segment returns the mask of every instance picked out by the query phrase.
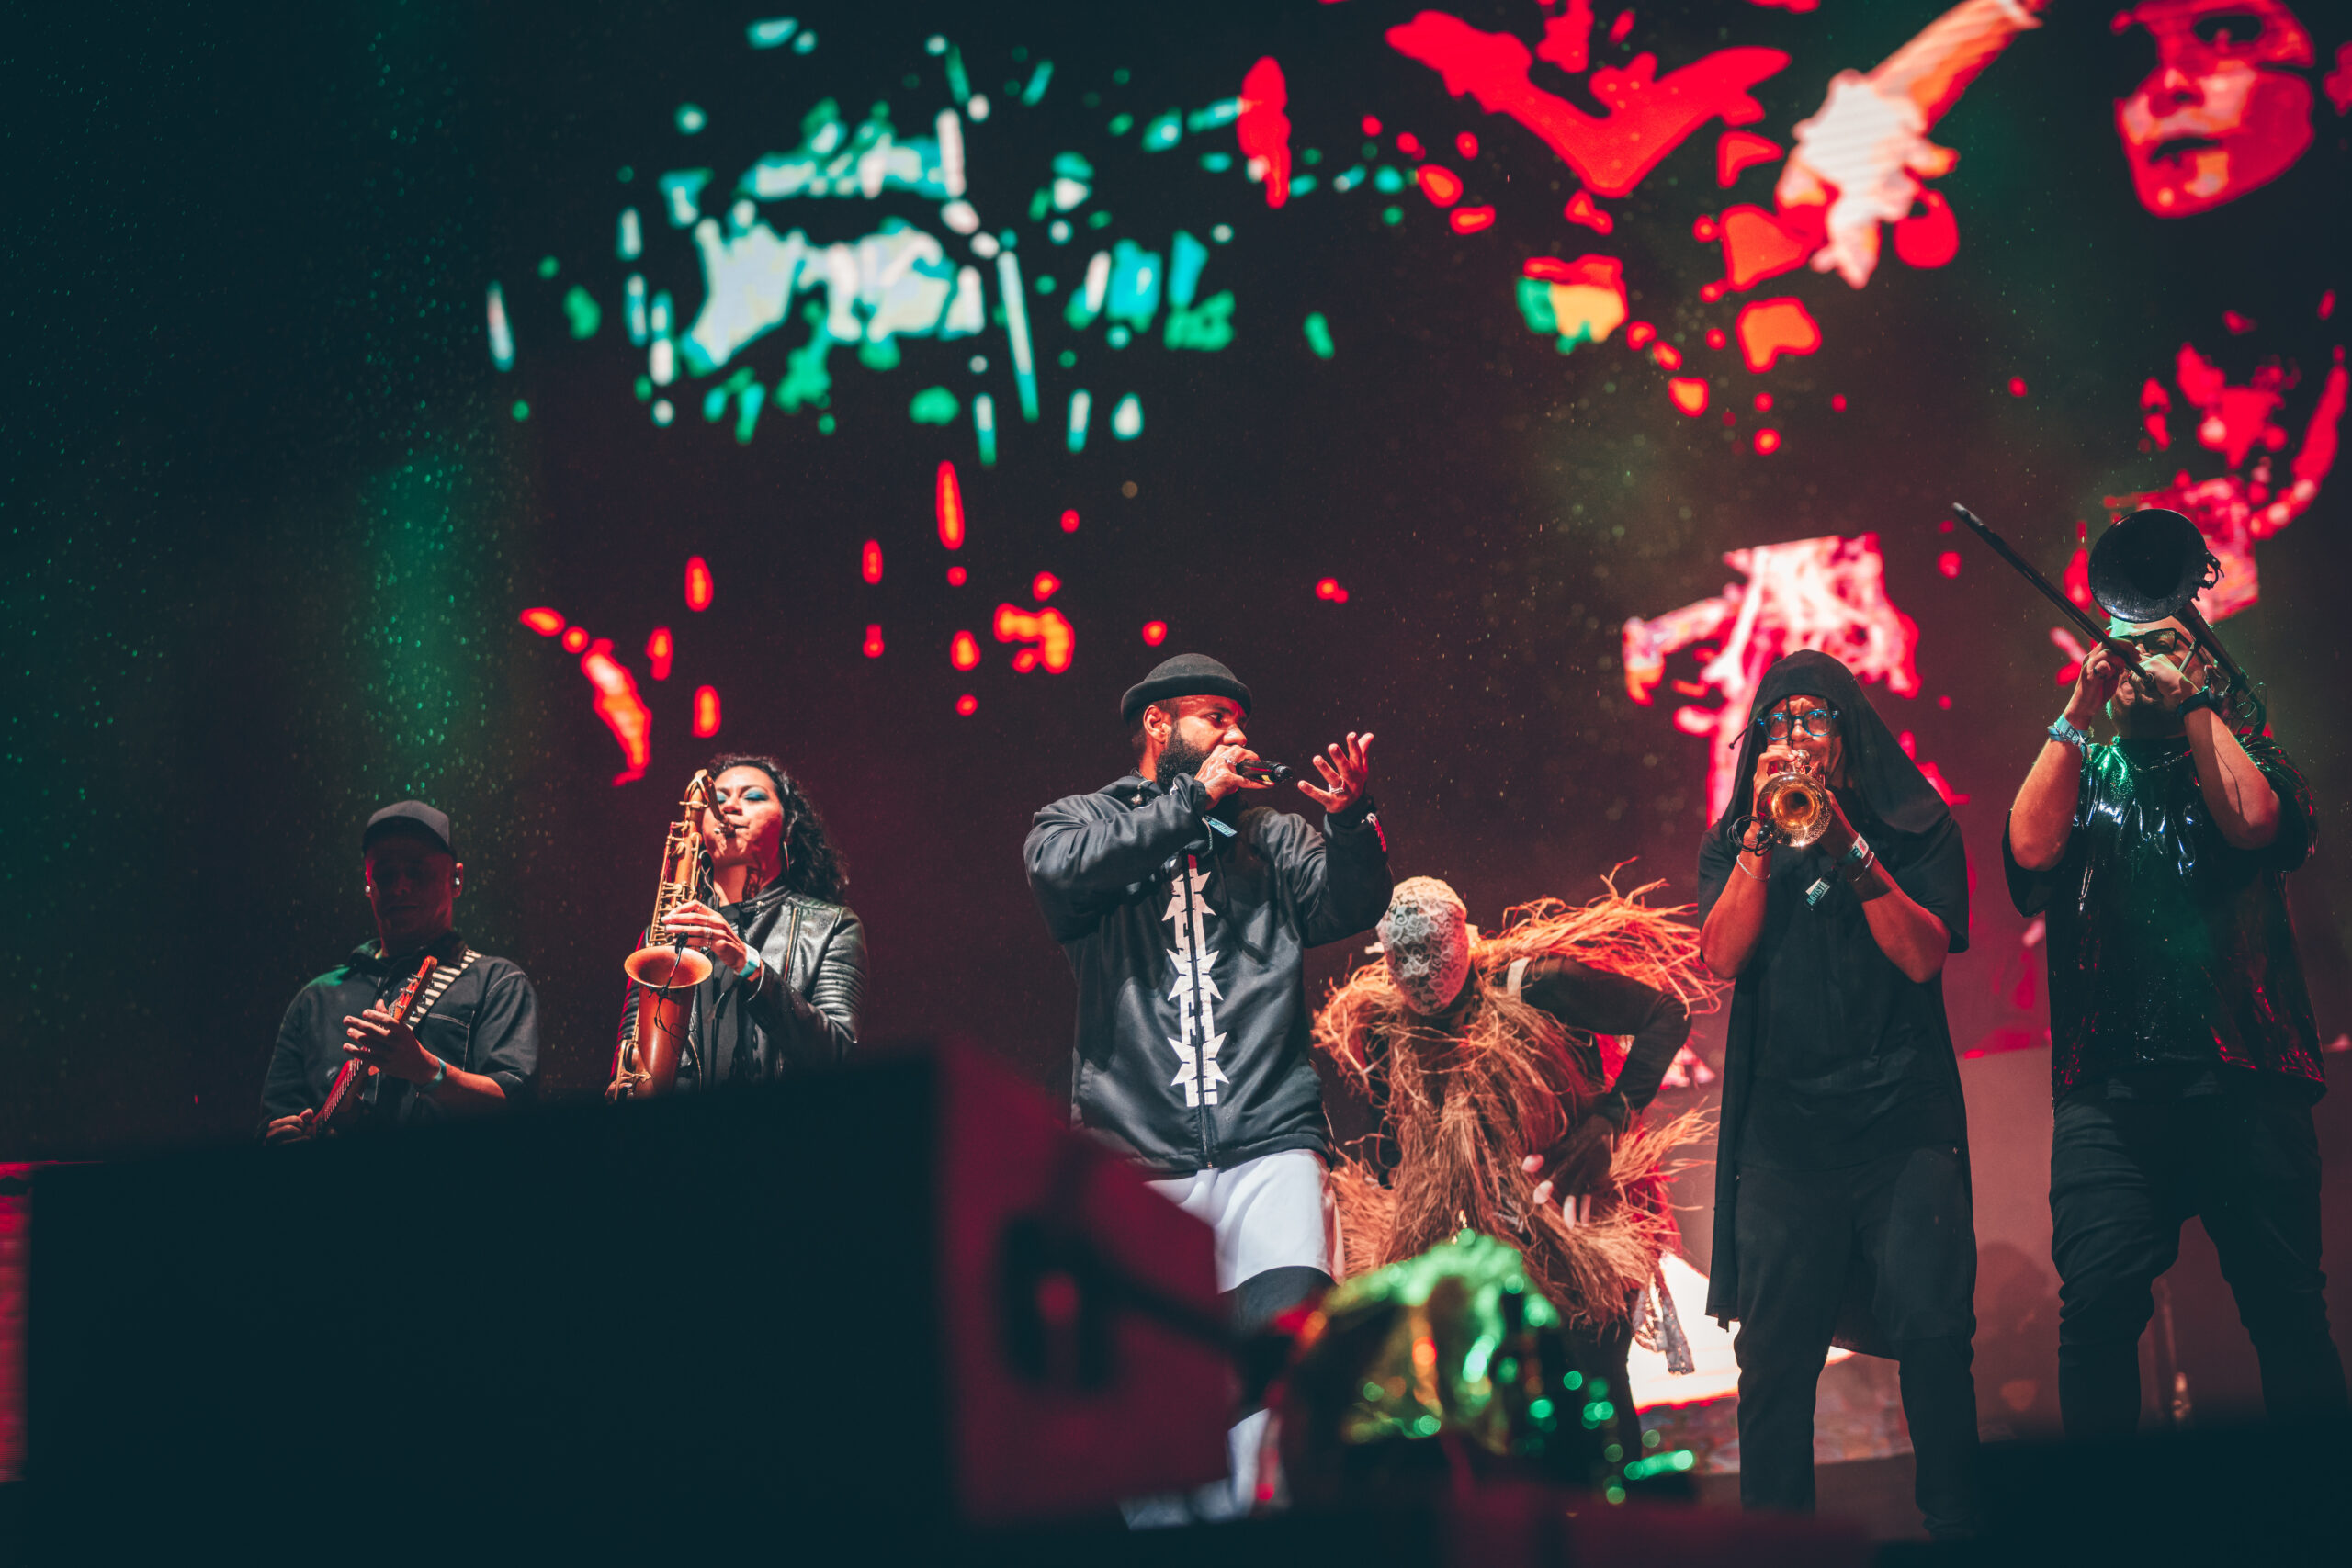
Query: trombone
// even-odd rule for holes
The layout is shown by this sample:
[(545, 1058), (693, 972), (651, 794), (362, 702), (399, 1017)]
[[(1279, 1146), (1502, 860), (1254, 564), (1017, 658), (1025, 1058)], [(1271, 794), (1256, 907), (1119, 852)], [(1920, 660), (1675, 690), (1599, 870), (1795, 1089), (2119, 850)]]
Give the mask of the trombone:
[[(2266, 712), (2246, 674), (2227, 651), (2194, 601), (2220, 579), (2222, 569), (2192, 521), (2176, 510), (2151, 508), (2138, 511), (2108, 527), (2089, 554), (2088, 579), (2092, 597), (2115, 618), (2137, 626), (2177, 617), (2225, 680), (2220, 697), (2230, 717), (2259, 728)], [(2109, 634), (1963, 504), (1953, 502), (1951, 511), (2065, 615), (2085, 636), (2114, 655), (2145, 696), (2159, 703), (2162, 695), (2142, 668), (2142, 651)]]

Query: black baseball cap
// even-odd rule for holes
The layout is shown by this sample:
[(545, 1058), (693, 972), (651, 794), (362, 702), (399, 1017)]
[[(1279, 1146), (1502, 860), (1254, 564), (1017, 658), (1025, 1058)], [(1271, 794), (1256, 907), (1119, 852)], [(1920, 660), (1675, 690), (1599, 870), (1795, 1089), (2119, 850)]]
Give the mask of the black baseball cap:
[(363, 852), (379, 839), (397, 833), (427, 839), (444, 852), (453, 854), (450, 819), (445, 813), (421, 801), (412, 799), (394, 803), (375, 812), (368, 820), (362, 840)]
[(1136, 716), (1148, 705), (1164, 699), (1190, 695), (1225, 696), (1239, 704), (1246, 716), (1252, 704), (1250, 689), (1223, 663), (1204, 654), (1187, 653), (1175, 656), (1160, 663), (1140, 682), (1127, 690), (1121, 702), (1122, 722), (1132, 724)]

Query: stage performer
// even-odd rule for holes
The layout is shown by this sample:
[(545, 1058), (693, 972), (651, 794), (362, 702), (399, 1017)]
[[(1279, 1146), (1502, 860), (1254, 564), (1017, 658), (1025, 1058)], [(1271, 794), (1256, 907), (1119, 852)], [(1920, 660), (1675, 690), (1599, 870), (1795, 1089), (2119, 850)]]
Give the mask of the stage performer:
[[(1390, 886), (1385, 839), (1366, 786), (1371, 735), (1351, 733), (1313, 761), (1321, 783), (1298, 780), (1300, 791), (1325, 811), (1322, 827), (1250, 800), (1272, 783), (1247, 775), (1259, 760), (1246, 741), (1251, 694), (1226, 665), (1198, 653), (1170, 658), (1125, 693), (1121, 705), (1136, 766), (1103, 789), (1058, 800), (1037, 813), (1023, 849), (1031, 887), (1078, 980), (1072, 1121), (1125, 1152), (1170, 1199), (1215, 1227), (1217, 1278), (1240, 1328), (1255, 1330), (1331, 1281), (1324, 1177), (1328, 1141), (1303, 983), (1304, 950), (1369, 929), (1385, 909)], [(1245, 1510), (1252, 1498), (1262, 1410), (1235, 1427), (1233, 1485), (1147, 1513), (1130, 1507), (1131, 1523), (1160, 1523)]]
[[(1973, 1293), (1976, 1263), (1964, 1105), (1939, 983), (1945, 956), (1967, 946), (1968, 871), (1960, 829), (1938, 792), (1905, 754), (1843, 663), (1821, 652), (1802, 649), (1780, 659), (1760, 678), (1730, 806), (1706, 833), (1698, 856), (1702, 957), (1717, 976), (1736, 978), (1729, 1014), (1708, 1310), (1719, 1321), (1737, 1319), (1742, 1504), (1752, 1508), (1810, 1509), (1815, 1500), (1812, 1438), (1815, 1387), (1832, 1340), (1895, 1359), (1917, 1461), (1916, 1497), (1931, 1535), (1963, 1535), (1977, 1529)], [(1828, 784), (1826, 831), (1809, 847), (1775, 846), (1751, 815), (1763, 781), (1792, 766)]]
[[(695, 987), (685, 1043), (673, 1085), (679, 1092), (766, 1081), (795, 1070), (840, 1066), (857, 1044), (866, 978), (866, 945), (862, 921), (844, 903), (846, 871), (814, 806), (779, 761), (764, 755), (728, 754), (712, 759), (713, 807), (703, 813), (703, 841), (709, 857), (717, 907), (689, 898), (663, 920), (667, 930), (711, 955), (713, 972)], [(609, 1099), (631, 1080), (620, 1069), (622, 1047), (633, 1041), (643, 987), (632, 979), (626, 989)]]
[[(371, 815), (362, 834), (363, 883), (379, 935), (299, 991), (283, 1019), (261, 1096), (264, 1137), (272, 1145), (301, 1141), (320, 1134), (318, 1114), (346, 1060), (372, 1068), (334, 1127), (414, 1125), (465, 1112), (498, 1109), (527, 1096), (537, 1077), (538, 1055), (535, 994), (525, 974), (509, 960), (476, 953), (453, 928), (453, 904), (463, 889), (463, 865), (455, 858), (450, 818), (424, 802), (404, 799)], [(402, 1022), (388, 1008), (429, 955), (437, 962)]]
[[(1381, 1122), (1361, 1158), (1342, 1157), (1332, 1173), (1344, 1276), (1416, 1257), (1468, 1228), (1505, 1241), (1524, 1254), (1531, 1280), (1564, 1314), (1587, 1373), (1605, 1377), (1623, 1460), (1643, 1456), (1626, 1361), (1645, 1298), (1676, 1231), (1665, 1190), (1668, 1156), (1700, 1130), (1693, 1116), (1651, 1130), (1638, 1122), (1690, 1030), (1689, 1004), (1714, 989), (1699, 966), (1696, 931), (1632, 897), (1611, 894), (1579, 909), (1550, 898), (1509, 911), (1498, 932), (1478, 932), (1455, 890), (1439, 879), (1416, 877), (1397, 885), (1379, 928), (1383, 962), (1358, 969), (1326, 1002), (1316, 1021), (1315, 1043), (1369, 1099)], [(1680, 1330), (1661, 1291), (1657, 1331), (1672, 1359)], [(1597, 1035), (1628, 1041), (1612, 1083)]]
[[(2266, 1408), (2274, 1419), (2341, 1416), (2347, 1393), (2323, 1295), (2320, 1165), (2311, 1107), (2325, 1090), (2315, 1025), (2285, 897), (2285, 877), (2312, 853), (2316, 827), (2312, 795), (2286, 752), (2265, 732), (2233, 730), (2207, 687), (2210, 664), (2178, 620), (2109, 627), (2136, 647), (2159, 700), (2143, 694), (2107, 649), (2093, 649), (2013, 804), (2004, 842), (2008, 886), (2017, 908), (2046, 919), (2054, 1104), (2051, 1182), (2053, 1259), (2060, 1276), (2059, 1398), (2068, 1438), (2125, 1437), (2135, 1431), (2141, 1409), (2137, 1343), (2153, 1313), (2152, 1283), (2175, 1262), (2183, 1221), (2200, 1215), (2257, 1354)], [(2120, 738), (2096, 745), (2086, 731), (2104, 707)]]

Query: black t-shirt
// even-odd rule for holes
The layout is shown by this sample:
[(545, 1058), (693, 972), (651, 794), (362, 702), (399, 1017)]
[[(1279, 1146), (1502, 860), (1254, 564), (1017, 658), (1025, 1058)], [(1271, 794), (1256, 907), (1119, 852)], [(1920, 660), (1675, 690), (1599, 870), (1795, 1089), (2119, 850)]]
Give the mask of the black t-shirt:
[[(467, 949), (454, 931), (417, 952), (384, 960), (371, 940), (354, 952), (348, 962), (306, 984), (286, 1012), (268, 1068), (262, 1099), (262, 1122), (322, 1107), (345, 1059), (345, 1019), (398, 994), (429, 952), (445, 968), (459, 963)], [(538, 1064), (535, 993), (521, 969), (507, 960), (484, 954), (476, 956), (438, 998), (429, 1013), (411, 1021), (424, 1049), (457, 1068), (498, 1080), (510, 1102), (525, 1098), (535, 1081)], [(409, 1083), (384, 1077), (357, 1113), (368, 1125), (409, 1124), (444, 1115), (443, 1107), (416, 1094)]]
[[(1773, 852), (1764, 929), (1734, 992), (1729, 1048), (1752, 1050), (1752, 1089), (1738, 1126), (1725, 1132), (1739, 1164), (1786, 1169), (1836, 1169), (1911, 1147), (1964, 1142), (1965, 1114), (1957, 1091), (1939, 976), (1923, 984), (1910, 981), (1879, 946), (1869, 929), (1861, 899), (1834, 870), (1832, 858), (1818, 846)], [(1916, 839), (1868, 825), (1860, 800), (1840, 790), (1839, 800), (1902, 891), (1946, 926), (1954, 953), (1967, 948), (1968, 872), (1960, 827), (1949, 817)], [(1736, 840), (1718, 827), (1702, 841), (1699, 905), (1702, 922), (1737, 870)], [(1826, 875), (1831, 886), (1817, 906), (1807, 907), (1804, 891)]]
[(2317, 1034), (2285, 895), (2284, 877), (2309, 856), (2316, 817), (2305, 782), (2276, 740), (2255, 735), (2241, 742), (2280, 801), (2277, 837), (2260, 851), (2230, 847), (2203, 796), (2186, 738), (2128, 739), (2086, 749), (2068, 841), (2057, 864), (2038, 873), (2018, 865), (2004, 834), (2005, 866), (2012, 899), (2021, 913), (2046, 917), (2054, 1096), (2090, 1092), (2115, 1098), (2177, 1098), (2256, 1087), (2308, 1100), (2324, 1092)]

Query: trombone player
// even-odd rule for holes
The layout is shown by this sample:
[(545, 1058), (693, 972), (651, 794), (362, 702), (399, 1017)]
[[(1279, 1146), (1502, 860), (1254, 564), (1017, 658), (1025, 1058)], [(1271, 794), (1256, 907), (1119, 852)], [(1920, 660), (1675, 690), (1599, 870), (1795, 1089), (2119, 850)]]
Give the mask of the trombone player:
[[(2315, 1025), (2285, 899), (2285, 876), (2311, 854), (2316, 821), (2309, 790), (2193, 605), (2204, 545), (2177, 513), (2137, 513), (2104, 535), (2091, 562), (2093, 591), (2115, 617), (2087, 657), (2010, 810), (2004, 844), (2007, 886), (2020, 913), (2046, 917), (2054, 1105), (2051, 1188), (2053, 1261), (2060, 1276), (2059, 1401), (2069, 1438), (2128, 1438), (2142, 1409), (2136, 1343), (2153, 1314), (2152, 1283), (2176, 1261), (2182, 1223), (2200, 1214), (2257, 1354), (2267, 1411), (2273, 1419), (2324, 1417), (2346, 1410), (2343, 1365), (2329, 1333), (2321, 1269), (2320, 1167), (2311, 1107), (2325, 1090)], [(2180, 587), (2168, 594), (2131, 593), (2115, 569), (2159, 559), (2167, 531), (2177, 543)], [(2097, 744), (2088, 730), (2104, 712), (2118, 739)]]

